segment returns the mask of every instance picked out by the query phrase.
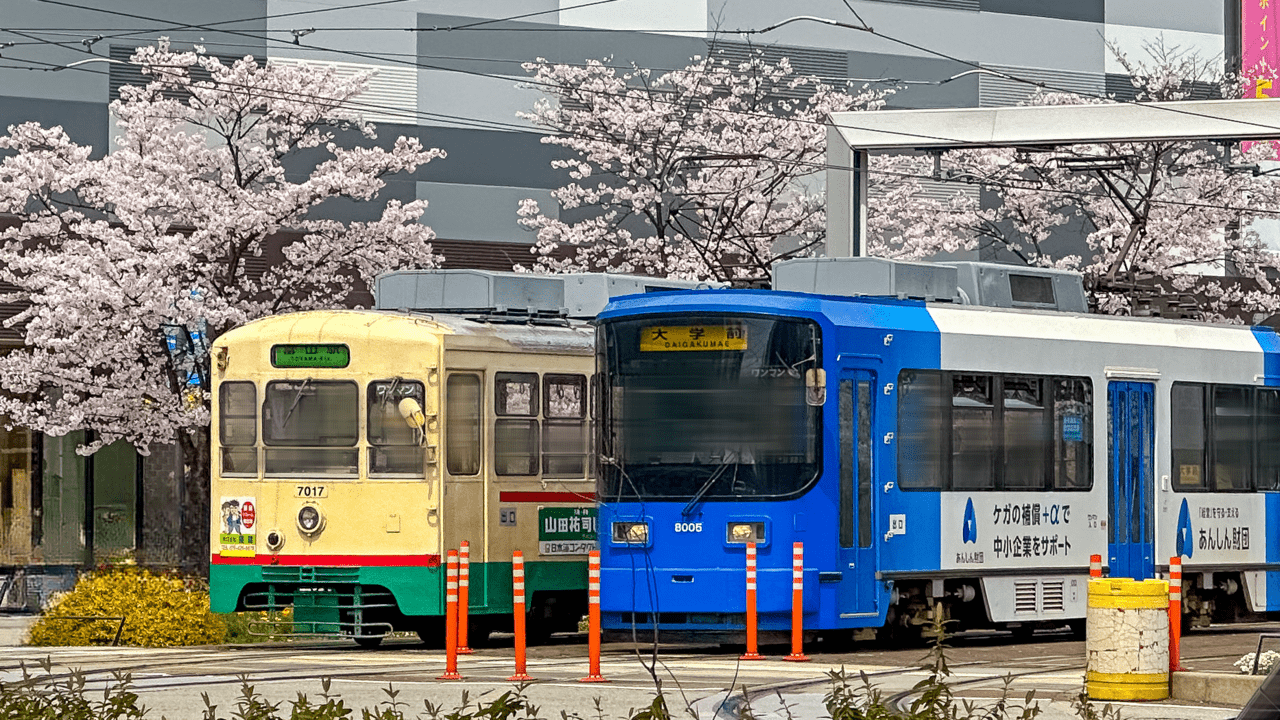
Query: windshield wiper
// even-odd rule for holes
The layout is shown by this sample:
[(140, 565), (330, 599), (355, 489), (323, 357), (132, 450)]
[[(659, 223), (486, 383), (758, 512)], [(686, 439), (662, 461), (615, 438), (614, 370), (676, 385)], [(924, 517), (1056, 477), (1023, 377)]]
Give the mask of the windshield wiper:
[(735, 476), (737, 463), (732, 463), (729, 461), (725, 461), (717, 467), (710, 477), (695, 494), (688, 504), (683, 508), (681, 513), (683, 517), (688, 517), (701, 499), (710, 489), (723, 475), (726, 469), (732, 464), (735, 466)]
[(289, 420), (299, 404), (304, 391), (310, 383), (311, 379), (307, 378), (298, 389), (292, 402), (285, 416), (282, 420), (280, 425), (281, 429), (286, 428)]

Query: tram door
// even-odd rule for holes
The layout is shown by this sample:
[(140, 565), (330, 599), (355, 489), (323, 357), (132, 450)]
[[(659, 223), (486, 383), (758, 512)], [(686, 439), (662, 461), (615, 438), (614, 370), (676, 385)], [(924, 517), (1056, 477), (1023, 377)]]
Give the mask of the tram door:
[(485, 606), (487, 585), (485, 581), (487, 540), (485, 529), (485, 475), (487, 471), (485, 453), (485, 384), (483, 376), (477, 372), (450, 372), (447, 378), (445, 392), (445, 468), (442, 509), (443, 521), (442, 558), (448, 549), (457, 549), (464, 540), (469, 541), (472, 567), (469, 583), (470, 606)]
[(841, 375), (838, 388), (839, 496), (839, 553), (840, 559), (839, 614), (842, 619), (877, 618), (878, 584), (875, 580), (874, 516), (873, 507), (873, 462), (874, 376), (871, 372), (846, 370)]
[(1112, 381), (1108, 387), (1109, 547), (1109, 576), (1139, 579), (1152, 579), (1154, 572), (1153, 516), (1154, 476), (1154, 385), (1143, 382)]

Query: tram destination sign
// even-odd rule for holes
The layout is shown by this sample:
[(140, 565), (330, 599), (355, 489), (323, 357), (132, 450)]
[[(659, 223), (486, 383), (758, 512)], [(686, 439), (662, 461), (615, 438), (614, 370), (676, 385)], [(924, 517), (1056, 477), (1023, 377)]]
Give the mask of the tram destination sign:
[(350, 364), (350, 352), (348, 346), (341, 344), (316, 344), (312, 345), (296, 344), (278, 344), (271, 347), (271, 361), (273, 366), (279, 368), (344, 368)]
[(705, 325), (703, 326), (651, 326), (642, 328), (640, 342), (640, 351), (645, 352), (698, 351), (738, 351), (747, 349), (746, 327), (739, 325)]
[(540, 555), (584, 555), (597, 548), (597, 512), (595, 507), (538, 507), (538, 534)]

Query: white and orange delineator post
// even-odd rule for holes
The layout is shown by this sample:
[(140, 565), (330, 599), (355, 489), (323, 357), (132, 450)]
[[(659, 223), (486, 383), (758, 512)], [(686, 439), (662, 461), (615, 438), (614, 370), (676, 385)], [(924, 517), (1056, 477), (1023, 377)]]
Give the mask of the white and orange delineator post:
[(446, 576), (446, 653), (447, 663), (445, 673), (436, 679), (442, 680), (461, 680), (462, 676), (458, 672), (457, 664), (458, 578), (458, 555), (456, 550), (450, 549), (447, 553)]
[(515, 673), (506, 680), (521, 682), (534, 679), (527, 674), (526, 661), (526, 617), (524, 561), (522, 551), (516, 549), (513, 553), (512, 575), (513, 591), (513, 621), (515, 656)]
[(459, 560), (459, 575), (458, 580), (459, 588), (458, 611), (458, 654), (472, 654), (473, 650), (468, 645), (469, 588), (469, 542), (464, 540), (460, 543)]
[(1181, 614), (1181, 585), (1182, 575), (1181, 556), (1170, 558), (1169, 575), (1169, 617), (1170, 639), (1169, 655), (1171, 672), (1181, 671), (1180, 660)]
[(792, 606), (791, 652), (784, 660), (795, 662), (807, 662), (811, 659), (804, 654), (802, 646), (803, 642), (803, 542), (794, 542), (793, 549), (792, 587), (793, 591)]
[(597, 549), (589, 553), (588, 576), (589, 627), (588, 632), (589, 666), (589, 673), (587, 677), (581, 679), (580, 682), (601, 683), (609, 681), (601, 674), (600, 666), (601, 644), (600, 578), (600, 553)]
[(746, 550), (746, 652), (740, 656), (740, 660), (763, 660), (764, 656), (758, 652), (757, 580), (757, 550), (755, 542), (747, 542)]

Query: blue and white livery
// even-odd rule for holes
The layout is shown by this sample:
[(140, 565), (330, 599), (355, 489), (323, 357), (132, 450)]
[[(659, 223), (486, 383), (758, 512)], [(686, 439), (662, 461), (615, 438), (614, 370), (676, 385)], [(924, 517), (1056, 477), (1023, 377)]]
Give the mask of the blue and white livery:
[(1090, 554), (1101, 554), (1112, 576), (1148, 578), (1165, 572), (1171, 555), (1183, 556), (1185, 612), (1193, 625), (1257, 616), (1280, 607), (1280, 337), (1269, 329), (1086, 314), (1078, 275), (982, 264), (916, 265), (866, 259), (792, 261), (777, 266), (774, 290), (709, 290), (632, 296), (613, 301), (598, 319), (602, 610), (606, 631), (690, 631), (736, 639), (745, 624), (745, 543), (758, 543), (760, 629), (789, 629), (792, 543), (804, 543), (804, 628), (831, 636), (866, 628), (910, 631), (937, 605), (964, 627), (1031, 628), (1083, 623)]

